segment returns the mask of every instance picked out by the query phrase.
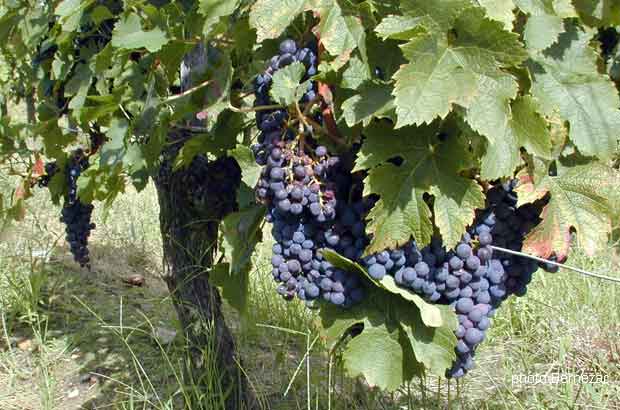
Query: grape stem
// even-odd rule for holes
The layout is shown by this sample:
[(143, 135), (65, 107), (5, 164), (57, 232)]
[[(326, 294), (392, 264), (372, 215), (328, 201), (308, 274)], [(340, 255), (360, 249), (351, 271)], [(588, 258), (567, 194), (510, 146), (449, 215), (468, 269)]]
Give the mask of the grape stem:
[(329, 138), (335, 143), (338, 145), (342, 146), (346, 145), (346, 142), (341, 138), (337, 136), (331, 134), (322, 126), (310, 118), (306, 116), (306, 121), (312, 125), (314, 129), (316, 129)]
[(211, 80), (207, 80), (181, 93), (173, 95), (169, 97), (162, 102), (166, 103), (170, 103), (187, 96), (208, 85), (213, 81)]
[(246, 113), (260, 111), (272, 110), (286, 108), (281, 105), (276, 104), (270, 105), (259, 106), (244, 108), (240, 108), (236, 107), (231, 104), (229, 104), (228, 109), (229, 109), (234, 112), (239, 113)]
[(574, 271), (580, 273), (584, 275), (610, 281), (620, 283), (620, 278), (616, 278), (595, 273), (560, 263), (528, 254), (523, 252), (515, 251), (500, 247), (492, 245), (490, 245), (490, 248), (502, 252), (531, 259), (563, 268)]

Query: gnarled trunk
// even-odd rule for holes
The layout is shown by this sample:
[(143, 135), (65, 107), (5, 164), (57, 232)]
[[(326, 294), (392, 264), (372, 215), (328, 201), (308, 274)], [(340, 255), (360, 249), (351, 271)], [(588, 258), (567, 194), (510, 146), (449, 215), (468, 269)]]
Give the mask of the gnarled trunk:
[[(221, 308), (221, 299), (217, 289), (209, 283), (209, 270), (213, 265), (216, 250), (219, 220), (234, 209), (234, 196), (221, 195), (222, 186), (239, 186), (240, 171), (235, 161), (229, 157), (210, 162), (201, 156), (193, 161), (188, 169), (172, 172), (170, 162), (166, 161), (156, 181), (160, 210), (160, 222), (164, 251), (164, 276), (184, 330), (189, 349), (188, 374), (204, 397), (200, 399), (199, 408), (217, 409), (221, 406), (227, 410), (257, 409), (255, 398), (242, 372), (233, 337), (225, 322)], [(224, 403), (218, 402), (218, 396), (226, 398)]]
[[(236, 191), (241, 179), (241, 171), (235, 160), (227, 157), (212, 161), (201, 155), (195, 158), (188, 168), (173, 171), (172, 166), (174, 158), (183, 144), (192, 135), (172, 131), (169, 135), (170, 144), (164, 153), (164, 162), (155, 180), (160, 206), (160, 223), (164, 252), (164, 277), (172, 297), (189, 346), (188, 374), (203, 396), (193, 408), (237, 410), (244, 409), (252, 410), (258, 408), (257, 402), (240, 367), (241, 363), (237, 354), (233, 337), (225, 322), (221, 308), (221, 299), (217, 289), (209, 283), (209, 270), (213, 265), (216, 252), (219, 222), (236, 208)], [(205, 45), (199, 45), (186, 56), (181, 67), (182, 91), (188, 90), (200, 80), (207, 67), (207, 49)], [(193, 120), (191, 125), (203, 125)], [(218, 397), (224, 397), (224, 403), (220, 402)]]

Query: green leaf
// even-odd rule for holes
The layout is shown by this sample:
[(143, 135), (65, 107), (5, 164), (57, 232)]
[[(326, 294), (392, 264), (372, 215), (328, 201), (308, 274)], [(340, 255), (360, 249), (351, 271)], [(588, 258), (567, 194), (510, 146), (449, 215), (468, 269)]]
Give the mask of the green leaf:
[(392, 276), (386, 275), (383, 279), (379, 281), (371, 277), (366, 270), (357, 263), (352, 261), (332, 250), (324, 248), (321, 252), (327, 260), (335, 266), (350, 273), (356, 273), (359, 277), (364, 277), (380, 288), (387, 291), (392, 294), (398, 295), (409, 302), (413, 302), (417, 307), (422, 321), (426, 326), (433, 327), (439, 327), (443, 325), (441, 313), (437, 306), (426, 302), (418, 295), (406, 289), (397, 286)]
[(139, 15), (132, 13), (124, 17), (115, 25), (111, 41), (113, 47), (130, 50), (144, 48), (151, 52), (155, 52), (161, 49), (163, 45), (167, 44), (169, 40), (166, 35), (161, 29), (157, 28), (147, 31), (143, 30)]
[(342, 88), (356, 89), (365, 82), (371, 79), (370, 69), (368, 65), (362, 61), (357, 57), (357, 56), (353, 56), (349, 61), (347, 69), (343, 72), (341, 86)]
[(540, 51), (546, 49), (557, 41), (560, 34), (564, 32), (564, 26), (563, 19), (568, 18), (576, 17), (577, 15), (573, 7), (568, 0), (514, 0), (519, 9), (529, 15), (524, 30), (524, 39), (528, 48), (534, 52)]
[(241, 0), (200, 0), (198, 10), (202, 15), (206, 17), (203, 29), (203, 34), (208, 35), (211, 31), (214, 25), (219, 21), (221, 17), (225, 17), (230, 15), (235, 11)]
[(582, 19), (586, 20), (586, 23), (592, 26), (599, 26), (620, 25), (620, 4), (615, 0), (574, 0), (574, 3)]
[(507, 31), (512, 31), (514, 18), (515, 18), (514, 12), (515, 6), (513, 0), (478, 0), (479, 5), (484, 8), (487, 16), (491, 19), (502, 23)]
[(611, 231), (611, 221), (612, 207), (609, 200), (605, 195), (619, 187), (620, 178), (617, 172), (605, 165), (597, 163), (566, 168), (558, 166), (558, 175), (554, 177), (544, 174), (542, 179), (534, 182), (527, 176), (520, 177), (523, 183), (518, 187), (519, 203), (527, 203), (543, 197), (548, 193), (551, 197), (541, 216), (542, 222), (531, 231), (524, 244), (524, 251), (547, 258), (555, 251), (560, 260), (567, 256), (571, 240), (571, 229), (575, 229), (579, 245), (584, 248), (587, 254), (592, 255), (607, 248), (608, 238)]
[[(366, 230), (374, 236), (366, 252), (373, 253), (388, 248), (395, 248), (414, 238), (421, 247), (429, 243), (433, 234), (433, 225), (430, 219), (430, 210), (423, 197), (425, 192), (431, 192), (435, 197), (435, 221), (440, 230), (445, 246), (450, 248), (460, 241), (462, 234), (475, 217), (475, 210), (484, 206), (484, 196), (481, 189), (475, 182), (459, 175), (461, 171), (470, 167), (472, 163), (467, 144), (457, 136), (453, 136), (443, 144), (439, 139), (437, 126), (411, 127), (395, 130), (384, 124), (373, 124), (365, 132), (366, 138), (358, 155), (355, 170), (370, 169), (365, 180), (364, 195), (377, 194), (381, 197), (368, 216), (369, 222)], [(404, 159), (403, 165), (398, 166), (386, 161), (398, 155)]]
[(258, 243), (261, 239), (261, 226), (265, 212), (265, 206), (252, 206), (236, 213), (228, 214), (221, 223), (220, 228), (222, 240), (222, 249), (227, 258), (226, 271), (219, 272), (216, 282), (222, 284), (224, 295), (233, 307), (243, 314), (246, 312), (249, 281), (249, 273), (251, 266), (251, 257)]
[(437, 305), (438, 310), (440, 310), (443, 324), (441, 327), (433, 328), (425, 326), (420, 320), (419, 315), (399, 315), (400, 324), (411, 344), (417, 361), (419, 362), (434, 375), (441, 377), (445, 376), (446, 369), (450, 368), (456, 358), (455, 349), (457, 341), (454, 331), (456, 330), (458, 323), (456, 316), (449, 306), (441, 305)]
[(242, 171), (242, 180), (250, 187), (255, 187), (260, 177), (262, 168), (256, 163), (253, 153), (249, 147), (242, 145), (237, 145), (235, 149), (227, 151), (229, 155), (236, 159)]
[(251, 256), (257, 243), (261, 237), (260, 227), (263, 221), (266, 210), (264, 206), (255, 206), (230, 214), (221, 222), (221, 229), (223, 241), (223, 249), (230, 263), (230, 269), (232, 274), (237, 274), (244, 271), (251, 261)]
[(228, 263), (218, 263), (209, 270), (209, 281), (214, 285), (218, 287), (221, 295), (232, 307), (242, 314), (246, 312), (249, 286), (247, 275), (231, 275), (230, 271), (230, 267)]
[(467, 108), (471, 106), (476, 96), (481, 94), (481, 87), (487, 77), (495, 78), (502, 75), (501, 68), (520, 64), (527, 57), (516, 34), (504, 31), (500, 23), (484, 18), (480, 9), (469, 9), (455, 20), (453, 30), (455, 38), (449, 41), (448, 37), (429, 32), (421, 32), (412, 37), (410, 42), (402, 46), (403, 52), (410, 63), (404, 66), (395, 74), (396, 84), (394, 92), (396, 99), (396, 110), (398, 117), (397, 127), (413, 124), (429, 123), (437, 117), (444, 118), (452, 109), (453, 103)]
[(473, 5), (472, 0), (401, 0), (401, 9), (405, 15), (421, 18), (423, 25), (434, 31), (447, 30), (451, 28), (458, 17), (466, 10), (470, 9)]
[(82, 108), (85, 102), (92, 82), (93, 74), (88, 65), (84, 64), (78, 64), (73, 75), (66, 84), (65, 89), (65, 97), (74, 96), (69, 103), (69, 108), (76, 110)]
[(346, 368), (351, 376), (363, 375), (370, 386), (377, 386), (384, 390), (394, 391), (413, 376), (408, 357), (412, 356), (411, 347), (404, 343), (402, 333), (399, 328), (389, 328), (384, 324), (367, 328), (348, 343), (343, 353), (343, 358)]
[(391, 93), (392, 88), (385, 84), (367, 83), (359, 89), (359, 93), (343, 102), (342, 107), (344, 117), (347, 123), (351, 127), (363, 121), (365, 126), (374, 118), (393, 117), (394, 103), (394, 98)]
[(125, 145), (125, 139), (129, 126), (128, 122), (123, 118), (114, 118), (112, 121), (106, 134), (107, 140), (101, 148), (100, 151), (100, 167), (112, 167), (123, 160), (126, 152)]
[(481, 84), (481, 94), (477, 96), (471, 106), (467, 111), (465, 118), (471, 128), (487, 138), (488, 142), (487, 150), (481, 164), (481, 176), (487, 180), (491, 180), (506, 176), (512, 176), (521, 161), (519, 147), (524, 147), (531, 153), (547, 158), (551, 155), (551, 140), (546, 121), (537, 113), (538, 107), (535, 101), (529, 97), (521, 97), (512, 104), (510, 100), (516, 97), (518, 88), (514, 79), (509, 76), (502, 76), (496, 79), (488, 78)]
[(260, 43), (267, 39), (277, 38), (304, 9), (307, 2), (306, 0), (257, 0), (252, 7), (250, 13), (250, 25), (257, 30), (257, 41)]
[(602, 159), (610, 158), (616, 149), (620, 133), (620, 111), (618, 107), (618, 92), (607, 76), (597, 72), (597, 53), (589, 44), (592, 34), (576, 29), (561, 35), (559, 44), (553, 47), (543, 56), (536, 58), (537, 64), (529, 68), (533, 76), (532, 94), (540, 102), (543, 113), (549, 116), (558, 111), (562, 118), (570, 123), (570, 137), (582, 154), (597, 156)]
[(287, 106), (293, 104), (296, 100), (297, 91), (296, 91), (305, 72), (305, 66), (300, 62), (295, 62), (279, 70), (273, 75), (273, 81), (270, 93), (273, 99), (278, 103)]
[(408, 40), (415, 34), (414, 30), (418, 27), (422, 20), (420, 17), (414, 17), (393, 15), (389, 15), (382, 19), (379, 25), (375, 26), (375, 31), (380, 38), (385, 39), (391, 38), (398, 40)]
[(369, 303), (369, 298), (365, 298), (363, 302), (354, 305), (346, 310), (332, 304), (327, 304), (321, 307), (319, 314), (321, 320), (322, 330), (322, 338), (330, 351), (333, 351), (343, 339), (350, 329), (356, 325), (360, 325), (367, 321), (368, 317), (377, 316), (379, 312)]
[(318, 30), (322, 45), (329, 54), (336, 57), (336, 61), (332, 63), (333, 68), (336, 69), (342, 66), (348, 61), (353, 50), (359, 47), (363, 59), (366, 59), (365, 45), (365, 32), (359, 17), (349, 16), (344, 16), (340, 7), (337, 1), (330, 1), (330, 5), (320, 10), (319, 12), (321, 19)]
[[(510, 103), (517, 95), (518, 89), (518, 85), (515, 79), (509, 75), (502, 75), (495, 78), (487, 77), (483, 78), (478, 85), (480, 92), (472, 101), (471, 105), (467, 110), (465, 118), (473, 130), (486, 137), (490, 142), (495, 143), (504, 138), (505, 130), (508, 126), (511, 115)], [(517, 146), (511, 151), (516, 151)]]
[(59, 22), (64, 32), (72, 32), (77, 30), (80, 24), (84, 11), (94, 3), (94, 0), (62, 0), (57, 6), (54, 11), (54, 14), (59, 17)]

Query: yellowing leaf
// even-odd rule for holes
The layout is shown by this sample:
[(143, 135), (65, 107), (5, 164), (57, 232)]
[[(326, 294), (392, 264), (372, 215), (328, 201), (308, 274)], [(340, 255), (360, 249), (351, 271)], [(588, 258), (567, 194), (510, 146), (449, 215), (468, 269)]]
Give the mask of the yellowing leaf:
[(542, 222), (527, 236), (524, 246), (525, 251), (546, 258), (554, 252), (562, 259), (567, 256), (570, 244), (571, 230), (575, 228), (578, 242), (588, 254), (592, 255), (606, 246), (611, 229), (610, 221), (612, 210), (609, 193), (620, 186), (620, 177), (618, 172), (602, 164), (594, 164), (564, 168), (560, 167), (556, 177), (544, 175), (542, 179), (534, 182), (528, 177), (522, 177), (526, 182), (518, 187), (519, 203), (531, 202), (550, 193), (550, 199), (541, 216)]

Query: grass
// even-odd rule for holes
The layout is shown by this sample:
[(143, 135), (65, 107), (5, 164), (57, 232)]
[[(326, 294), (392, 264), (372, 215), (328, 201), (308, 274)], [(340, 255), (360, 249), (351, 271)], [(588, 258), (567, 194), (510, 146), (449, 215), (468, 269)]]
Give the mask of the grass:
[[(129, 193), (118, 200), (105, 214), (98, 207), (91, 249), (94, 265), (91, 273), (76, 268), (62, 242), (63, 228), (58, 221), (58, 210), (49, 206), (46, 192), (42, 192), (32, 201), (25, 221), (5, 232), (0, 242), (0, 409), (183, 409), (183, 402), (192, 403), (191, 409), (220, 409), (223, 393), (217, 390), (215, 367), (207, 372), (214, 388), (201, 398), (183, 369), (183, 360), (187, 350), (165, 285), (159, 277), (162, 256), (158, 224), (158, 208), (154, 189), (150, 186), (141, 193)], [(269, 273), (269, 242), (256, 255), (247, 317), (242, 318), (226, 306), (227, 319), (238, 340), (243, 368), (265, 409), (444, 409), (448, 407), (470, 409), (620, 409), (620, 310), (618, 286), (564, 271), (555, 274), (537, 273), (525, 298), (511, 299), (498, 311), (489, 334), (477, 356), (478, 367), (459, 384), (430, 377), (402, 387), (396, 394), (384, 394), (368, 387), (362, 380), (347, 377), (337, 360), (331, 362), (318, 336), (317, 314), (298, 303), (286, 303), (276, 295)], [(618, 275), (619, 267), (612, 248), (608, 253), (589, 258), (577, 247), (571, 255), (571, 264), (610, 275)], [(564, 374), (576, 376), (584, 373), (606, 378), (606, 384), (577, 381), (534, 385), (525, 383), (519, 376)], [(133, 273), (146, 276), (145, 287), (128, 287), (122, 280)], [(205, 358), (210, 357), (210, 346), (205, 346)]]

